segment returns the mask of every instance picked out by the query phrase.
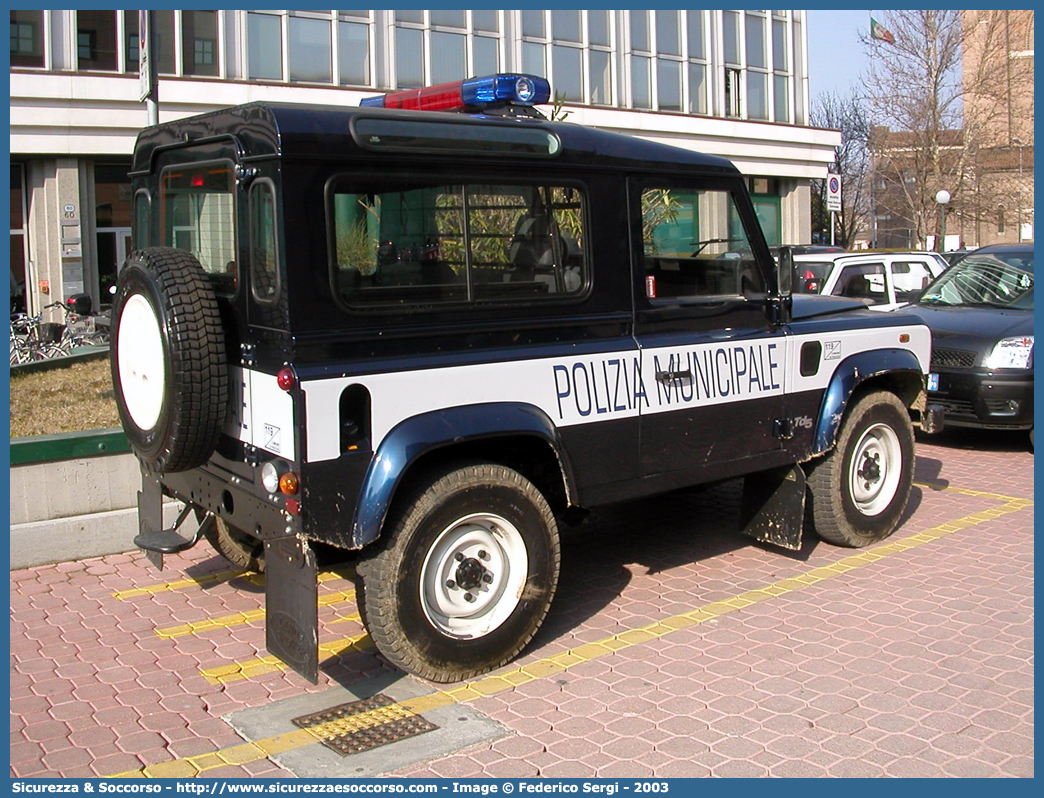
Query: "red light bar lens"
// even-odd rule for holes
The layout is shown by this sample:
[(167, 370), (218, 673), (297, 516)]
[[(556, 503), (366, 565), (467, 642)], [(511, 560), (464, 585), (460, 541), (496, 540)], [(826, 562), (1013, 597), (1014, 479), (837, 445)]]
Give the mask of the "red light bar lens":
[(507, 104), (531, 106), (546, 103), (550, 98), (550, 85), (546, 79), (524, 74), (498, 74), (489, 76), (442, 84), (424, 88), (391, 92), (383, 96), (364, 98), (360, 104), (365, 107), (380, 107), (416, 110), (451, 111)]

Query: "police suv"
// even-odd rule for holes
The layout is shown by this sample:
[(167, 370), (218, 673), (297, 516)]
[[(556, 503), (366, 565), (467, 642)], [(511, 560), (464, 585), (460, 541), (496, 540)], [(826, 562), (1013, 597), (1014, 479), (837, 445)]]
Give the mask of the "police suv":
[[(255, 103), (144, 129), (137, 140), (132, 171), (135, 251), (123, 267), (113, 309), (113, 376), (121, 419), (142, 468), (137, 544), (157, 563), (206, 537), (229, 561), (266, 572), (267, 649), (314, 682), (318, 674), (315, 542), (358, 553), (359, 609), (376, 647), (394, 665), (433, 682), (464, 679), (508, 663), (530, 642), (549, 610), (560, 577), (559, 526), (602, 504), (745, 475), (743, 533), (797, 549), (804, 523), (829, 542), (858, 548), (893, 533), (907, 503), (915, 457), (910, 408), (931, 428), (941, 417), (923, 402), (931, 334), (916, 318), (872, 314), (848, 299), (791, 295), (792, 259), (786, 250), (774, 264), (738, 170), (724, 159), (547, 119), (533, 108), (551, 97), (546, 80), (524, 75), (498, 75), (378, 97), (351, 108)], [(163, 528), (163, 496), (185, 503), (174, 528)]]

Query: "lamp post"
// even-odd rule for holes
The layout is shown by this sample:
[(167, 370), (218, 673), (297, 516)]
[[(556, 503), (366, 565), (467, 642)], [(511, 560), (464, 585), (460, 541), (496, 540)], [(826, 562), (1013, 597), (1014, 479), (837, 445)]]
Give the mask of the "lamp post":
[(950, 201), (951, 195), (947, 190), (941, 189), (935, 195), (934, 199), (939, 204), (940, 210), (940, 233), (937, 243), (936, 250), (941, 253), (945, 251), (946, 221), (946, 204)]

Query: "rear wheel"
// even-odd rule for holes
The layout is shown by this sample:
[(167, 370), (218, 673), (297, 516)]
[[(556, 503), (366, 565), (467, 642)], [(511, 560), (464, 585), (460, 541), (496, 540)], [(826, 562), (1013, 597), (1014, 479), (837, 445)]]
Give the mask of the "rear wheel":
[(547, 613), (557, 585), (560, 561), (557, 525), (548, 504), (536, 487), (516, 471), (499, 465), (483, 464), (458, 467), (439, 472), (400, 504), (399, 512), (390, 520), (388, 536), (381, 549), (358, 565), (363, 584), (359, 592), (360, 609), (370, 634), (382, 654), (395, 665), (419, 677), (438, 682), (449, 682), (476, 676), (511, 661), (530, 642)]
[(859, 548), (879, 541), (894, 533), (906, 505), (912, 482), (914, 458), (913, 428), (907, 410), (898, 397), (888, 391), (876, 391), (864, 395), (854, 402), (844, 419), (835, 448), (812, 465), (806, 481), (812, 497), (810, 513), (815, 532), (823, 539), (837, 545)]
[(264, 544), (262, 540), (228, 523), (220, 517), (215, 517), (215, 522), (205, 533), (208, 542), (224, 557), (235, 566), (242, 569), (262, 573), (265, 569)]

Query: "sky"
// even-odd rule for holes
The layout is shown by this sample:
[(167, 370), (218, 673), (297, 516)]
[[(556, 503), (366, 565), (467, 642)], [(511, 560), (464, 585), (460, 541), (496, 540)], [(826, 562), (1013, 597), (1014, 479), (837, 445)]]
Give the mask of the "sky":
[[(868, 56), (865, 47), (859, 40), (859, 34), (868, 34), (871, 11), (865, 10), (832, 11), (828, 10), (807, 10), (807, 25), (810, 98), (813, 102), (820, 93), (835, 92), (842, 96), (848, 94), (850, 88), (858, 83), (860, 74), (866, 67)], [(880, 22), (880, 11), (876, 15)]]

